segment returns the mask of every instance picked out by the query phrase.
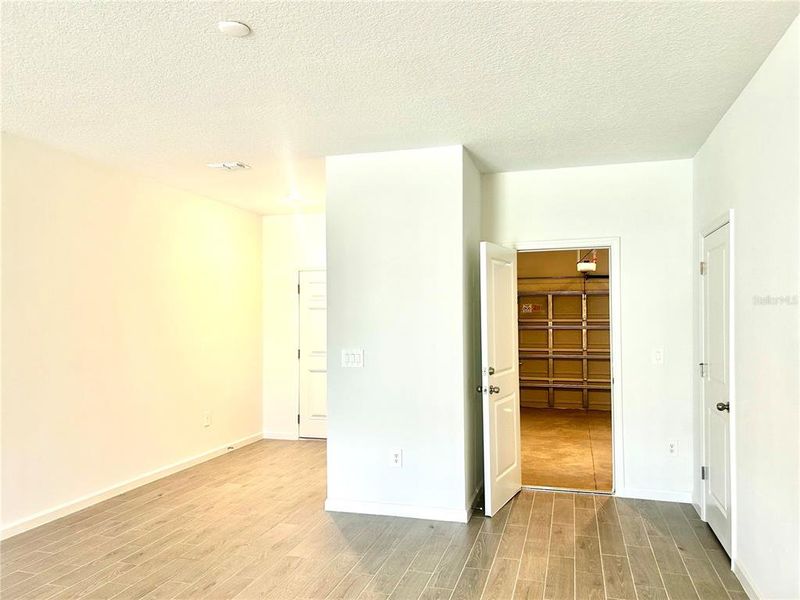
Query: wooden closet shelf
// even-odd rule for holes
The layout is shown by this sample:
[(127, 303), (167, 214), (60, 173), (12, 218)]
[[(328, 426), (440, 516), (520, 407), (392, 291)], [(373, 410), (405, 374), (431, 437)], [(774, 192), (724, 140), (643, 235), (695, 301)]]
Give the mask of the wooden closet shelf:
[[(520, 348), (519, 353), (537, 353), (545, 357), (549, 356), (551, 354), (565, 353), (568, 354), (581, 353), (582, 351), (581, 347), (567, 348), (554, 348), (552, 351), (546, 347), (544, 348)], [(607, 347), (603, 349), (587, 349), (586, 351), (588, 356), (599, 355), (610, 359), (610, 351)]]
[[(555, 324), (574, 324), (581, 327), (583, 319), (580, 316), (575, 318), (562, 318), (550, 319), (549, 321)], [(529, 323), (533, 324), (538, 323), (547, 323), (548, 319), (545, 317), (540, 318), (519, 318), (518, 323), (526, 324)], [(586, 323), (595, 323), (606, 324), (611, 321), (607, 318), (587, 318)]]
[(518, 297), (527, 296), (536, 296), (538, 297), (551, 295), (552, 296), (580, 296), (585, 295), (590, 296), (594, 295), (601, 296), (609, 296), (609, 290), (597, 290), (577, 291), (546, 291), (542, 290), (532, 291), (518, 291)]
[(585, 379), (578, 377), (558, 377), (536, 376), (523, 376), (525, 375), (519, 377), (520, 381), (530, 382), (547, 381), (559, 383), (580, 383), (585, 381), (589, 383), (605, 384), (609, 384), (611, 383), (610, 379), (605, 378), (601, 379), (591, 378)]
[(524, 382), (520, 381), (520, 388), (553, 389), (565, 389), (588, 390), (610, 390), (611, 388), (610, 384), (595, 384), (589, 383), (585, 384), (581, 383), (559, 383), (537, 382)]
[(536, 325), (521, 323), (520, 322), (519, 327), (520, 330), (546, 330), (550, 329), (557, 330), (581, 330), (585, 329), (590, 330), (608, 330), (610, 325), (599, 325), (595, 324), (579, 325)]
[(554, 352), (540, 351), (541, 352), (520, 350), (519, 352), (520, 356), (530, 359), (536, 359), (534, 358), (545, 359), (551, 358), (558, 359), (578, 359), (599, 360), (610, 361), (610, 354), (590, 354), (558, 352)]

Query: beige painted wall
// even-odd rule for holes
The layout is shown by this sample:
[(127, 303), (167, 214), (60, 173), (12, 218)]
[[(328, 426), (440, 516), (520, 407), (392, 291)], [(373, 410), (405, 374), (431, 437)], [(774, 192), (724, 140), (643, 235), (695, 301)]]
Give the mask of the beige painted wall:
[[(148, 473), (254, 436), (261, 435), (261, 217), (4, 133), (2, 160), (2, 350), (2, 523), (5, 535), (97, 497), (98, 493)], [(205, 412), (212, 414), (212, 426), (204, 427)]]

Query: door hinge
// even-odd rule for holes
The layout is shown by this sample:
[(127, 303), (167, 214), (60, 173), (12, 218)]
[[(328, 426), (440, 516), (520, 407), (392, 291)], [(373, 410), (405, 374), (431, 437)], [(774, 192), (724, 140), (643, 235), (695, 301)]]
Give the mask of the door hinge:
[(700, 264), (700, 274), (703, 275), (705, 274), (706, 268), (706, 263), (705, 261), (701, 261)]
[(301, 351), (298, 347), (297, 354), (297, 359), (299, 360), (301, 356)]
[(701, 480), (706, 480), (707, 476), (707, 467), (703, 466), (701, 466), (700, 472), (701, 476)]
[(297, 423), (299, 426), (300, 422), (300, 414), (298, 414), (297, 417)]
[(300, 285), (298, 282), (297, 287), (297, 292), (299, 296), (300, 293)]

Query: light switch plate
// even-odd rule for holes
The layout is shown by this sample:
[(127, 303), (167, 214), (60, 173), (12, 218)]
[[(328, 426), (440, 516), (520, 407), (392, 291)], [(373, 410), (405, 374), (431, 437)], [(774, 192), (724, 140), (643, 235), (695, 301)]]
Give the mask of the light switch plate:
[(344, 368), (363, 368), (364, 364), (364, 353), (363, 349), (343, 349), (341, 352), (341, 366)]

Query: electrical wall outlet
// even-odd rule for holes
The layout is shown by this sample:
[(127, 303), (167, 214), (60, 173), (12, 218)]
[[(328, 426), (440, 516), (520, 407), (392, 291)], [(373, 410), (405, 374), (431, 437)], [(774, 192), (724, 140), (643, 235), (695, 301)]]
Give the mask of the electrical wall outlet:
[(391, 453), (391, 466), (395, 468), (402, 468), (402, 448), (394, 448)]
[(652, 356), (651, 360), (652, 364), (656, 365), (660, 365), (664, 364), (664, 348), (652, 348)]
[(212, 425), (212, 414), (210, 411), (206, 411), (203, 416), (203, 424), (206, 429)]
[(673, 457), (677, 457), (679, 453), (679, 445), (677, 440), (670, 440), (668, 443), (668, 454)]

